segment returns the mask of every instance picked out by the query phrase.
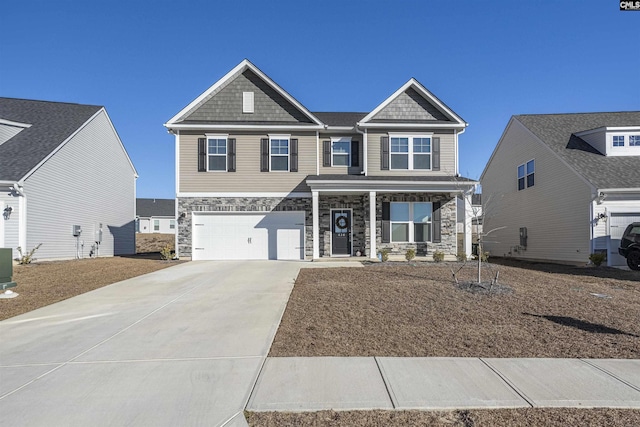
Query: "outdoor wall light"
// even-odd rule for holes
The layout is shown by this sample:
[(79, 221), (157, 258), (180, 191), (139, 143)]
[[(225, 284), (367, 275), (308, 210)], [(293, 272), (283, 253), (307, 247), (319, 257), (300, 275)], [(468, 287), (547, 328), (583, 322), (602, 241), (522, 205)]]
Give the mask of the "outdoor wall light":
[(3, 211), (3, 217), (6, 221), (7, 220), (10, 218), (13, 208), (10, 206), (6, 206)]
[(600, 220), (602, 220), (606, 221), (607, 217), (606, 213), (600, 213), (596, 216), (595, 221), (596, 226)]

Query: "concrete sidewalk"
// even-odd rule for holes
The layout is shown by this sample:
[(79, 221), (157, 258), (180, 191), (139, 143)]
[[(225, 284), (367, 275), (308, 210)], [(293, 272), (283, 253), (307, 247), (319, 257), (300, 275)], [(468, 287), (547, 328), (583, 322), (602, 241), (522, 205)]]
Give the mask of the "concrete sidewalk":
[(581, 407), (640, 408), (640, 360), (568, 359), (423, 358), (380, 357), (320, 357), (316, 358), (268, 358), (247, 406), (248, 411), (292, 411), (398, 409), (440, 410), (533, 407)]

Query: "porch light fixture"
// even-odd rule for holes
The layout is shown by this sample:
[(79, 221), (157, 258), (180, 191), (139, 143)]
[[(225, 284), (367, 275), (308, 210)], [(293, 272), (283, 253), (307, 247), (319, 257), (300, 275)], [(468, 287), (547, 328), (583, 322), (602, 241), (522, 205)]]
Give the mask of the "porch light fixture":
[(13, 209), (11, 206), (6, 206), (3, 211), (3, 217), (5, 220), (9, 220), (10, 217)]
[(606, 222), (607, 217), (606, 213), (600, 213), (596, 216), (595, 221), (595, 225), (597, 225), (600, 220), (604, 220)]

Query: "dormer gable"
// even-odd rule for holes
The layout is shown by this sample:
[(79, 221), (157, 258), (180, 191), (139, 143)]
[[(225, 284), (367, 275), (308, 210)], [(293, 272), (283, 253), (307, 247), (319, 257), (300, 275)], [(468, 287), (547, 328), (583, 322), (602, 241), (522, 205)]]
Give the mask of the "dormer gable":
[(23, 130), (30, 127), (32, 125), (3, 119), (0, 119), (0, 145), (6, 142), (12, 138)]
[(622, 127), (602, 127), (575, 133), (574, 135), (587, 143), (603, 155), (608, 157), (621, 156), (640, 156), (640, 126), (626, 126)]
[(399, 126), (419, 128), (440, 127), (462, 128), (466, 127), (467, 123), (421, 84), (416, 79), (412, 78), (393, 94), (384, 101), (359, 122), (360, 127), (378, 127)]
[(246, 127), (256, 126), (287, 125), (318, 127), (323, 125), (313, 114), (249, 61), (245, 59), (165, 124), (169, 128), (179, 128), (193, 126), (207, 126), (228, 125)]

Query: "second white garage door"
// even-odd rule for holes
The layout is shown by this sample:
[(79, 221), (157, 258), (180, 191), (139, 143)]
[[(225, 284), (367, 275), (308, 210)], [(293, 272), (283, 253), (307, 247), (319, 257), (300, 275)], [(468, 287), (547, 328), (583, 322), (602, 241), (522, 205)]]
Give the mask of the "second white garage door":
[(305, 212), (242, 213), (237, 212), (227, 213), (194, 212), (192, 218), (192, 260), (243, 260), (262, 259), (299, 260), (304, 258), (304, 230)]

